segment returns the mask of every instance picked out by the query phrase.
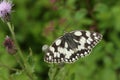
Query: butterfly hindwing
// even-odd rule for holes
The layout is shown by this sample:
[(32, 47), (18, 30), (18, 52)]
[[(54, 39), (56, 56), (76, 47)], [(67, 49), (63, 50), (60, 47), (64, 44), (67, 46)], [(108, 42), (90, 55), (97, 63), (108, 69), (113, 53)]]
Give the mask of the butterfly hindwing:
[(73, 31), (68, 33), (66, 33), (62, 36), (55, 40), (52, 45), (49, 46), (51, 47), (49, 47), (47, 52), (46, 53), (44, 60), (47, 62), (52, 63), (59, 63), (63, 62), (66, 63), (70, 63), (74, 62), (80, 58), (78, 57), (83, 57), (89, 54), (94, 46), (102, 39), (102, 35), (98, 33), (90, 31), (78, 30), (77, 31)]

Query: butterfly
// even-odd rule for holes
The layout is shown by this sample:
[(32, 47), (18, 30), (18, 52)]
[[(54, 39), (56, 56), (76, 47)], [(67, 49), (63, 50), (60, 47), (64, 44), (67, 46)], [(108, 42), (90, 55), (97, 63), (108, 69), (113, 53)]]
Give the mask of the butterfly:
[(68, 32), (66, 33), (62, 36), (56, 39), (49, 47), (45, 46), (43, 48), (45, 49), (45, 53), (46, 53), (44, 58), (44, 62), (45, 61), (49, 63), (72, 63), (79, 59), (81, 57), (87, 56), (97, 44), (98, 43), (99, 43), (102, 38), (102, 35), (99, 33), (91, 31), (83, 30), (76, 30), (74, 31)]

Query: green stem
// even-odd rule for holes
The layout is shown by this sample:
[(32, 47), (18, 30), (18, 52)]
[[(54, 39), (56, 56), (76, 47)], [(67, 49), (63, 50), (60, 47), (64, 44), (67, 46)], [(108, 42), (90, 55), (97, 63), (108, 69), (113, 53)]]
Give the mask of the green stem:
[[(12, 35), (12, 37), (14, 41), (19, 52), (19, 54), (21, 58), (23, 61), (24, 63), (25, 61), (25, 60), (23, 56), (22, 52), (17, 43), (15, 36), (14, 30), (13, 30), (11, 25), (10, 22), (7, 22), (7, 24)], [(13, 28), (14, 28), (14, 27), (13, 26)]]
[(53, 64), (51, 65), (50, 66), (49, 73), (48, 73), (50, 80), (55, 80), (55, 77), (57, 73), (57, 66), (56, 68), (54, 64)]
[(8, 66), (2, 63), (0, 63), (0, 67), (3, 67), (9, 69), (9, 70), (18, 71), (18, 69), (15, 69)]
[[(33, 77), (32, 73), (29, 72), (31, 71), (29, 71), (27, 66), (27, 62), (23, 55), (21, 50), (16, 40), (14, 30), (14, 26), (10, 24), (12, 23), (8, 22), (7, 23), (8, 27), (12, 35), (12, 37), (14, 41), (14, 42), (16, 45), (18, 52), (19, 55), (23, 63), (23, 64), (19, 61), (21, 60), (18, 61), (21, 66), (23, 68), (30, 79), (30, 80), (34, 80)], [(15, 56), (17, 60), (18, 60), (18, 57), (17, 55)], [(17, 57), (16, 57), (16, 56), (17, 56)]]
[[(50, 80), (57, 80), (57, 77), (60, 72), (62, 68), (62, 66), (61, 68), (59, 64), (55, 65), (57, 64), (52, 64), (50, 67), (48, 75), (49, 75)], [(61, 75), (61, 77), (62, 77), (62, 76)]]

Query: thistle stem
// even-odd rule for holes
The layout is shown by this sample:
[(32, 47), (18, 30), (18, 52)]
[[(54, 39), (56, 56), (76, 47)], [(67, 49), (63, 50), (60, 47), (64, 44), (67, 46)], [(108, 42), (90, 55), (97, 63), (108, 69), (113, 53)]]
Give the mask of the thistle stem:
[[(21, 58), (23, 61), (24, 63), (25, 61), (25, 59), (24, 58), (21, 50), (17, 43), (15, 36), (14, 29), (12, 29), (12, 24), (11, 26), (10, 22), (7, 22), (7, 24), (12, 35), (12, 37), (14, 41), (19, 52), (19, 54)], [(14, 27), (13, 26), (13, 28), (14, 28)]]
[[(30, 80), (34, 80), (31, 72), (28, 70), (28, 67), (27, 64), (28, 64), (26, 60), (24, 57), (20, 48), (16, 40), (16, 38), (15, 39), (14, 26), (10, 22), (7, 22), (8, 27), (12, 35), (13, 41), (14, 41), (15, 45), (17, 47), (18, 53), (19, 56), (16, 55), (15, 57), (16, 57), (17, 60), (22, 68), (25, 70), (27, 76), (28, 75), (29, 78), (30, 78)], [(20, 56), (21, 61), (19, 60), (19, 58), (18, 58)], [(21, 62), (22, 61), (22, 63)], [(22, 64), (23, 63), (23, 64)]]

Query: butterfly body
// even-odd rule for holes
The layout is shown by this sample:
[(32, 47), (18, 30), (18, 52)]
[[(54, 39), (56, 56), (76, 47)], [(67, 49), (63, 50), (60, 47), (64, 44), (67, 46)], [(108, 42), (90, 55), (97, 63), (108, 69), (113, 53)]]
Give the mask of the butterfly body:
[(102, 39), (102, 35), (98, 33), (90, 31), (79, 30), (75, 30), (77, 31), (74, 31), (66, 33), (62, 36), (55, 40), (52, 44), (52, 45), (49, 46), (46, 52), (44, 60), (49, 63), (71, 63), (76, 61), (77, 60), (81, 57), (83, 57), (89, 54), (90, 54), (90, 51), (91, 53), (93, 46), (94, 48), (96, 44)]

